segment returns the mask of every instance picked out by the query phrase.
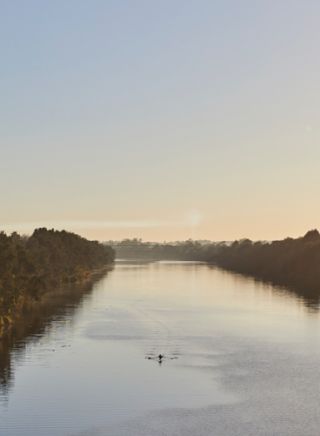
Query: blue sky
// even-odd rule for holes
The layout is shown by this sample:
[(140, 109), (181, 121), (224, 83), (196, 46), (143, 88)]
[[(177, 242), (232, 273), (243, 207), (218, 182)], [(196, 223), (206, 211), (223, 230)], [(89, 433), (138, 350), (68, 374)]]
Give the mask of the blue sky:
[(319, 83), (320, 3), (312, 0), (210, 1), (32, 1), (1, 1), (0, 32), (1, 69), (0, 74), (0, 139), (1, 143), (0, 188), (2, 207), (0, 226), (8, 231), (15, 229), (28, 232), (36, 225), (64, 227), (90, 237), (105, 239), (139, 236), (145, 239), (181, 239), (188, 238), (233, 239), (246, 236), (256, 239), (267, 239), (299, 234), (319, 225), (320, 211), (319, 204)]

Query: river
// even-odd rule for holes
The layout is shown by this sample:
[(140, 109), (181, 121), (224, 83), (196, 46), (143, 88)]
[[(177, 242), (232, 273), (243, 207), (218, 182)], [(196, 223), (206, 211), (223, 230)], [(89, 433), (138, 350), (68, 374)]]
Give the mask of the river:
[[(2, 387), (0, 393), (0, 436), (180, 436), (240, 436), (259, 435), (303, 436), (319, 435), (320, 325), (318, 307), (289, 292), (200, 263), (184, 262), (161, 262), (145, 263), (118, 261), (115, 267), (75, 304), (50, 319), (41, 330), (8, 346), (7, 361), (1, 365)], [(160, 353), (165, 356), (160, 364), (155, 357)]]

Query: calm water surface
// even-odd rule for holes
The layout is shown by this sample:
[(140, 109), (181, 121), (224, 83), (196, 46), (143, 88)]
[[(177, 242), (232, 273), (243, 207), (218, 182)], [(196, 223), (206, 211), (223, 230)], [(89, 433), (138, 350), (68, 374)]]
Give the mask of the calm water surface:
[[(311, 308), (294, 295), (199, 263), (161, 262), (147, 264), (118, 262), (114, 270), (93, 287), (76, 307), (71, 307), (49, 323), (44, 331), (16, 344), (10, 352), (11, 378), (3, 385), (0, 394), (0, 434), (4, 436), (59, 436), (108, 435), (112, 436), (243, 435), (320, 435), (320, 322), (316, 306)], [(166, 357), (161, 365), (152, 358), (161, 352)], [(6, 366), (2, 363), (1, 371), (5, 374)]]

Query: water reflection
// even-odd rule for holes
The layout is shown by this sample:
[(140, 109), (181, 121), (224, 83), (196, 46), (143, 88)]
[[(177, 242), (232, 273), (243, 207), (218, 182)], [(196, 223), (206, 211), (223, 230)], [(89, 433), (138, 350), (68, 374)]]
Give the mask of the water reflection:
[[(77, 308), (85, 296), (90, 293), (95, 282), (101, 279), (102, 274), (96, 274), (91, 281), (83, 284), (62, 289), (36, 309), (22, 320), (16, 323), (15, 328), (0, 341), (0, 394), (2, 398), (6, 398), (14, 381), (14, 369), (12, 365), (13, 359), (16, 363), (23, 358), (26, 346), (31, 343), (40, 339), (48, 330), (54, 321), (65, 317), (72, 320), (72, 314)], [(237, 273), (230, 273), (215, 266), (209, 265), (207, 269), (214, 270), (218, 269), (220, 274), (233, 277), (235, 287), (246, 285), (251, 281), (254, 283), (255, 290), (267, 294), (291, 297), (295, 297), (299, 303), (302, 303), (310, 314), (319, 314), (320, 301), (318, 292), (314, 291), (307, 291), (291, 288), (283, 287), (269, 283)], [(131, 261), (123, 261), (117, 261), (117, 269), (133, 269), (138, 268), (140, 273), (142, 268), (150, 266), (151, 262)], [(176, 269), (180, 262), (158, 262), (153, 264), (154, 269), (160, 268), (161, 264), (165, 264), (167, 268), (171, 266)], [(190, 263), (184, 262), (185, 266), (187, 266), (189, 271), (192, 267), (196, 269), (199, 263)], [(107, 274), (106, 270), (103, 275)]]
[(256, 285), (257, 289), (260, 289), (266, 292), (272, 292), (272, 294), (277, 294), (290, 297), (295, 297), (299, 302), (303, 303), (305, 307), (309, 313), (318, 313), (320, 309), (320, 289), (312, 289), (283, 286), (277, 283), (270, 281), (266, 281), (244, 274), (232, 271), (225, 270), (218, 267), (214, 265), (208, 265), (209, 268), (213, 270), (218, 269), (222, 272), (229, 275), (230, 273), (234, 276), (234, 280), (239, 282), (239, 284), (244, 284), (251, 280)]
[(40, 340), (43, 335), (47, 333), (54, 321), (68, 317), (68, 320), (72, 319), (72, 315), (77, 309), (82, 300), (92, 291), (93, 285), (109, 272), (113, 269), (109, 266), (108, 269), (95, 273), (90, 280), (80, 284), (73, 284), (69, 286), (65, 286), (46, 298), (35, 308), (22, 319), (17, 322), (12, 330), (0, 340), (0, 397), (2, 400), (7, 399), (11, 388), (14, 383), (14, 369), (13, 361), (16, 365), (24, 356), (26, 347), (32, 343)]
[[(101, 435), (124, 436), (193, 434), (206, 436), (214, 431), (218, 434), (260, 434), (263, 427), (265, 434), (280, 434), (284, 436), (316, 435), (315, 426), (317, 412), (314, 406), (319, 400), (318, 387), (320, 354), (316, 345), (320, 341), (319, 316), (310, 316), (310, 310), (301, 296), (246, 277), (210, 267), (206, 264), (180, 262), (139, 264), (119, 262), (111, 275), (94, 286), (72, 293), (58, 305), (34, 315), (3, 342), (1, 353), (1, 379), (5, 400), (0, 406), (0, 436), (28, 436)], [(159, 353), (165, 357), (159, 363)]]

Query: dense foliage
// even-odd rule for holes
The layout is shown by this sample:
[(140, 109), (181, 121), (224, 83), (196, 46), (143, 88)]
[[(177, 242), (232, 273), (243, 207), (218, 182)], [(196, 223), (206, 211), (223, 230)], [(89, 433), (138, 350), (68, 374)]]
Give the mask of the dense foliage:
[(42, 228), (34, 231), (30, 238), (22, 237), (15, 233), (9, 236), (4, 233), (0, 233), (0, 336), (7, 323), (11, 323), (13, 318), (20, 313), (29, 305), (38, 300), (46, 293), (55, 289), (61, 285), (81, 280), (94, 269), (100, 268), (113, 261), (114, 255), (113, 249), (94, 241), (89, 241), (77, 235), (64, 231), (49, 230)]
[(306, 293), (316, 291), (320, 293), (320, 233), (316, 230), (311, 230), (303, 237), (295, 239), (289, 238), (282, 240), (269, 243), (255, 242), (248, 240), (237, 241), (230, 245), (225, 245), (214, 251), (208, 260), (224, 268), (241, 273), (248, 274), (261, 279), (302, 290)]

